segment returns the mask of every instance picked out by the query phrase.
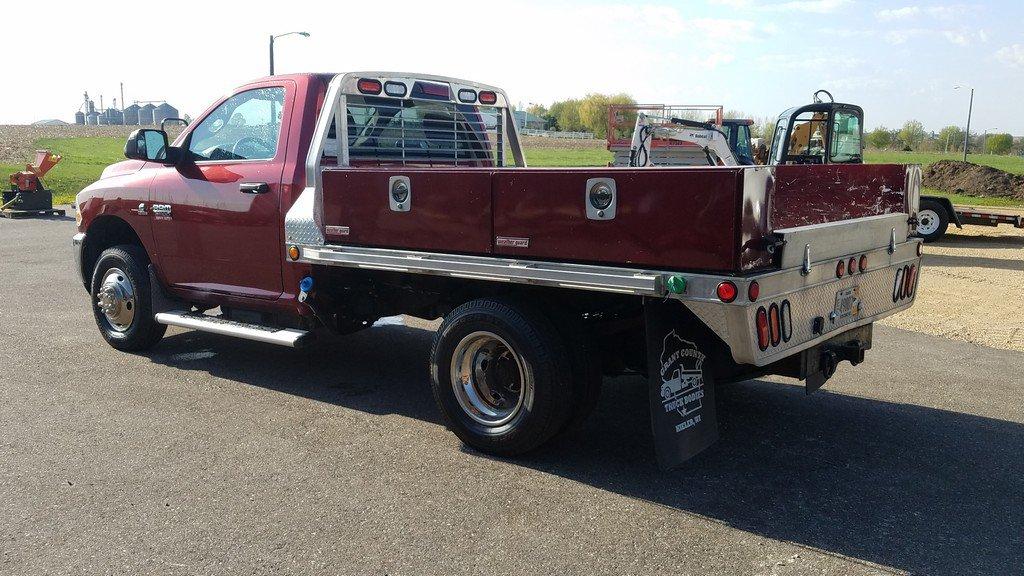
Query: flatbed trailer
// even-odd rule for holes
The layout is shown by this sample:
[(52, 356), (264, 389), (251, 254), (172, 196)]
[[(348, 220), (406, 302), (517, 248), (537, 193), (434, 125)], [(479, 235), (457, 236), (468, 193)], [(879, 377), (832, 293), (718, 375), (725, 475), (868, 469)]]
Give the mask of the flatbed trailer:
[(948, 198), (936, 196), (922, 196), (917, 226), (918, 234), (927, 242), (932, 242), (940, 239), (946, 232), (950, 223), (959, 228), (968, 225), (995, 227), (1001, 225), (1007, 225), (1024, 230), (1024, 215), (1001, 212), (994, 212), (973, 207), (954, 205)]

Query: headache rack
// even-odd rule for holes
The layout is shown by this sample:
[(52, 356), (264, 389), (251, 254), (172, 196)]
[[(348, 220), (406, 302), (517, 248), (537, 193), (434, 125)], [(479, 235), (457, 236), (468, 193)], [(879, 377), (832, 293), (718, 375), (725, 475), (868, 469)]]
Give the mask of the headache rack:
[(348, 74), (332, 80), (327, 102), (334, 102), (334, 113), (319, 158), (335, 158), (338, 166), (370, 166), (381, 165), (463, 167), (500, 167), (508, 165), (524, 166), (515, 125), (511, 117), (505, 94), (496, 88), (462, 80), (419, 74), (365, 72)]

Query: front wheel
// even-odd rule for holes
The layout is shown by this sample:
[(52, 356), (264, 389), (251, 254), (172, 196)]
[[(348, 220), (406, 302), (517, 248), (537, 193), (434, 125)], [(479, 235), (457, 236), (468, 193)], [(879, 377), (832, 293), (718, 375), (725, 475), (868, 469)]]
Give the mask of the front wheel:
[(918, 223), (916, 228), (917, 234), (926, 242), (932, 242), (939, 239), (946, 233), (949, 222), (949, 216), (945, 207), (941, 203), (930, 200), (922, 200), (917, 216)]
[(141, 351), (152, 347), (162, 338), (167, 327), (156, 322), (153, 317), (149, 277), (145, 265), (147, 261), (145, 253), (141, 248), (131, 245), (122, 245), (110, 248), (101, 253), (94, 269), (91, 285), (92, 306), (96, 323), (104, 339), (114, 348), (124, 351)]
[(502, 456), (514, 456), (537, 448), (561, 430), (572, 412), (573, 378), (568, 349), (549, 320), (531, 307), (503, 299), (480, 299), (460, 306), (447, 316), (435, 336), (431, 354), (431, 382), (435, 399), (448, 427), (466, 444), (486, 453)]

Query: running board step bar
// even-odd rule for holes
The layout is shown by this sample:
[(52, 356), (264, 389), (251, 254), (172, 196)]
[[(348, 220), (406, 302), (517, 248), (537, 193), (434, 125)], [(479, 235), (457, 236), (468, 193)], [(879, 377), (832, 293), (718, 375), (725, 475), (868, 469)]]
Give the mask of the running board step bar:
[(296, 329), (271, 327), (258, 324), (245, 323), (214, 316), (210, 316), (195, 312), (175, 311), (156, 313), (155, 319), (158, 323), (167, 325), (193, 329), (200, 331), (296, 348), (302, 346), (309, 332)]

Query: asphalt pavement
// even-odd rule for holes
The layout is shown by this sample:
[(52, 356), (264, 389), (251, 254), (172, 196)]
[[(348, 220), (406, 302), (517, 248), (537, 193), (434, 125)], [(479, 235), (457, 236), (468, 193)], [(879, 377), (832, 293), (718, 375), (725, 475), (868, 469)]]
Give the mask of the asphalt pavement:
[(606, 380), (600, 406), (588, 422), (539, 454), (519, 460), (492, 459), (465, 448), (441, 424), (428, 387), (429, 329), (386, 325), (299, 351), (175, 329), (148, 354), (120, 354), (102, 341), (93, 323), (86, 294), (72, 271), (70, 218), (0, 222), (0, 574), (877, 574), (1021, 574), (1024, 563), (1024, 354), (880, 326), (867, 362), (855, 368), (845, 364), (823, 390), (809, 396), (791, 381), (767, 379), (731, 385), (719, 391), (720, 442), (679, 471), (663, 472), (655, 465), (643, 380), (631, 376)]

